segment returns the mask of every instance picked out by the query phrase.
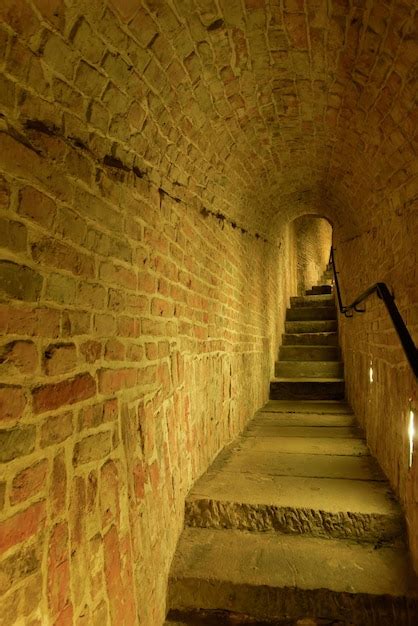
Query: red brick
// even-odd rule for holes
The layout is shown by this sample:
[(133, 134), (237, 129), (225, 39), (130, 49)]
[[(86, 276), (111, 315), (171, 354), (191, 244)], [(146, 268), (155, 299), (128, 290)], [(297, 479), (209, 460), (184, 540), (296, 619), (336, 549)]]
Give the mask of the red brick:
[(44, 353), (43, 365), (45, 373), (48, 375), (57, 375), (67, 373), (75, 369), (77, 362), (77, 356), (75, 344), (55, 344), (48, 346)]
[(54, 616), (58, 615), (70, 605), (70, 576), (69, 543), (68, 528), (66, 522), (62, 522), (54, 527), (52, 531), (49, 543), (48, 558), (48, 580), (47, 587), (48, 603), (50, 611)]
[(14, 478), (12, 482), (12, 488), (10, 496), (10, 503), (13, 505), (29, 498), (36, 494), (44, 488), (46, 483), (46, 478), (48, 467), (48, 463), (46, 459), (43, 459), (18, 473)]
[(23, 413), (27, 402), (24, 391), (21, 387), (5, 385), (0, 385), (0, 421), (15, 420), (19, 419)]
[(51, 492), (50, 496), (51, 500), (52, 510), (55, 515), (59, 515), (65, 509), (67, 481), (67, 475), (64, 452), (61, 452), (54, 457), (51, 481)]
[(74, 622), (73, 621), (73, 606), (69, 603), (60, 613), (53, 623), (53, 626), (73, 626)]
[(101, 393), (111, 393), (135, 386), (137, 383), (137, 370), (135, 369), (123, 368), (125, 369), (104, 369), (99, 371), (99, 389)]
[(46, 411), (53, 410), (65, 405), (70, 405), (89, 398), (95, 395), (96, 391), (96, 384), (94, 379), (89, 373), (85, 373), (55, 384), (43, 385), (34, 389), (32, 393), (33, 397), (34, 411), (37, 414)]
[(0, 304), (0, 326), (4, 332), (14, 334), (47, 337), (55, 337), (59, 336), (60, 330), (60, 312), (54, 309), (42, 308), (34, 308), (26, 306), (17, 306), (5, 304)]
[(145, 489), (146, 475), (144, 465), (142, 462), (137, 462), (133, 469), (133, 473), (134, 487), (135, 495), (137, 502), (141, 501), (144, 497), (145, 493)]
[(115, 523), (119, 526), (120, 505), (119, 502), (119, 488), (120, 488), (118, 471), (116, 465), (113, 461), (107, 461), (101, 469), (100, 474), (100, 507), (102, 523), (103, 527), (108, 525), (110, 523)]
[(11, 517), (0, 523), (0, 555), (11, 547), (28, 539), (40, 531), (44, 527), (46, 513), (45, 506), (45, 502), (41, 501), (33, 504), (22, 512), (17, 513)]
[(113, 624), (124, 625), (128, 626), (125, 621), (124, 600), (124, 588), (122, 578), (122, 567), (118, 534), (115, 526), (112, 526), (104, 537), (104, 553), (105, 575), (110, 606), (110, 610)]

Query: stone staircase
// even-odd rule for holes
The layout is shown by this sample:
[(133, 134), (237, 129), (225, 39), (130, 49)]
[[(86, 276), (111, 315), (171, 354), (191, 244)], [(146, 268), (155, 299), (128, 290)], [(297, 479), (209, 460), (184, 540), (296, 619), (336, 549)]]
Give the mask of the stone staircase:
[(418, 585), (409, 565), (402, 512), (375, 459), (371, 456), (352, 412), (344, 400), (343, 366), (339, 355), (336, 312), (331, 287), (326, 273), (322, 284), (307, 291), (305, 296), (292, 298), (286, 317), (286, 329), (267, 405), (255, 415), (242, 435), (220, 454), (210, 468), (193, 487), (186, 500), (185, 525), (173, 562), (169, 581), (167, 626), (182, 625), (274, 624), (281, 625), (411, 626), (418, 624)]

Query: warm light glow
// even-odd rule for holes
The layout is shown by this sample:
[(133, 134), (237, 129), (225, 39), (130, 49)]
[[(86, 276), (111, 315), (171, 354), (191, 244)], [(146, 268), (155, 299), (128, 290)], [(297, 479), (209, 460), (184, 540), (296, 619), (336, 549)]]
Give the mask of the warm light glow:
[(370, 383), (372, 383), (374, 379), (374, 373), (372, 365), (372, 361), (370, 364), (369, 371), (369, 379)]
[(414, 412), (410, 409), (409, 416), (409, 426), (408, 430), (409, 440), (409, 467), (413, 466), (412, 465), (413, 460), (414, 444), (415, 435)]

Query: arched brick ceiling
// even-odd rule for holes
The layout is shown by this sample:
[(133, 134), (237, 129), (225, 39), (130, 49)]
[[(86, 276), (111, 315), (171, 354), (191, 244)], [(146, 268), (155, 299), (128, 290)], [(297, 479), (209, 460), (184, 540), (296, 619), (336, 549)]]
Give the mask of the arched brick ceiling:
[[(176, 0), (169, 2), (150, 0), (138, 9), (138, 2), (113, 0), (112, 4), (119, 12), (131, 33), (137, 37), (162, 67), (172, 88), (166, 104), (174, 123), (198, 149), (196, 181), (209, 184), (205, 194), (210, 202), (211, 191), (230, 202), (229, 209), (241, 219), (249, 219), (244, 213), (252, 210), (256, 227), (263, 229), (274, 214), (294, 216), (301, 213), (301, 202), (309, 198), (308, 206), (331, 215), (337, 221), (356, 220), (363, 209), (370, 209), (376, 198), (372, 196), (414, 157), (413, 149), (416, 86), (414, 68), (418, 56), (416, 3), (412, 0), (387, 2), (380, 0)], [(145, 78), (159, 80), (163, 74), (149, 65), (145, 70)], [(159, 95), (165, 98), (166, 90), (162, 85)]]
[(416, 0), (131, 0), (97, 0), (48, 3), (43, 0), (6, 1), (2, 11), (13, 28), (21, 34), (44, 71), (45, 85), (37, 80), (47, 102), (58, 99), (72, 111), (79, 93), (84, 100), (75, 114), (87, 121), (94, 150), (106, 142), (116, 156), (133, 161), (155, 182), (176, 188), (187, 187), (203, 204), (265, 233), (273, 220), (290, 219), (316, 210), (339, 223), (361, 223), (378, 214), (383, 202), (402, 202), (402, 194), (409, 198), (416, 150), (416, 73), (418, 56)]

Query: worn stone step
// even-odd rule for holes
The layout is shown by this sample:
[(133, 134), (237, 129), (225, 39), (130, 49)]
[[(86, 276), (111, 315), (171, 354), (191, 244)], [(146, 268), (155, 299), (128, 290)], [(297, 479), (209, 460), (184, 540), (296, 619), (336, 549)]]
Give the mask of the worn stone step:
[(320, 400), (311, 399), (303, 400), (270, 399), (260, 410), (261, 413), (276, 413), (285, 414), (285, 416), (294, 416), (296, 418), (302, 414), (308, 416), (312, 415), (312, 419), (315, 419), (317, 423), (323, 418), (319, 416), (329, 415), (331, 416), (348, 415), (353, 419), (353, 412), (350, 406), (343, 400), (328, 400), (324, 399)]
[(337, 331), (337, 319), (330, 319), (328, 320), (319, 320), (297, 321), (285, 321), (285, 332), (294, 334), (307, 333), (311, 334), (314, 333), (322, 333), (333, 332)]
[(315, 360), (309, 361), (281, 360), (275, 364), (275, 374), (277, 377), (302, 378), (310, 377), (311, 378), (342, 378), (344, 370), (343, 363), (336, 361), (317, 361)]
[(325, 285), (320, 285), (314, 286), (310, 289), (305, 291), (305, 294), (308, 295), (329, 294), (333, 293), (332, 292), (332, 286), (328, 284), (323, 284)]
[(308, 307), (335, 306), (334, 295), (322, 295), (315, 295), (295, 296), (291, 297), (290, 300), (291, 307)]
[(335, 306), (322, 306), (308, 307), (301, 306), (299, 307), (293, 307), (286, 310), (286, 321), (300, 321), (323, 320), (336, 320), (336, 311)]
[(316, 427), (329, 427), (333, 426), (340, 427), (356, 427), (355, 419), (353, 414), (335, 413), (331, 412), (327, 413), (315, 414), (301, 411), (296, 413), (275, 411), (275, 410), (262, 409), (256, 413), (254, 419), (250, 421), (245, 432), (252, 429), (261, 427), (264, 425), (273, 431), (284, 426), (305, 427), (310, 427), (313, 425)]
[(236, 626), (240, 625), (245, 626), (356, 626), (345, 621), (337, 621), (333, 619), (327, 619), (322, 617), (314, 618), (308, 615), (294, 619), (260, 619), (232, 611), (191, 609), (193, 610), (176, 610), (170, 611), (164, 626)]
[(339, 357), (339, 349), (337, 346), (307, 345), (281, 345), (279, 352), (279, 359), (286, 361), (338, 361)]
[(286, 333), (282, 335), (282, 345), (286, 345), (295, 346), (302, 345), (334, 346), (338, 347), (338, 332), (315, 332), (311, 333), (307, 332), (303, 333)]
[(345, 388), (344, 379), (332, 378), (325, 379), (303, 378), (296, 378), (292, 379), (288, 378), (277, 377), (270, 382), (270, 399), (285, 400), (340, 400), (344, 399), (345, 393)]
[(326, 537), (349, 537), (364, 541), (391, 541), (402, 536), (404, 530), (402, 513), (376, 463), (372, 459), (358, 429), (343, 427), (279, 427), (274, 434), (264, 423), (258, 432), (247, 430), (235, 443), (220, 454), (210, 468), (195, 484), (186, 500), (185, 524), (192, 526), (307, 534)]
[(189, 610), (198, 609), (231, 611), (261, 619), (295, 619), (308, 616), (340, 620), (359, 626), (414, 626), (418, 619), (418, 604), (415, 589), (416, 580), (411, 571), (405, 550), (386, 547), (375, 549), (372, 545), (332, 539), (326, 541), (316, 538), (296, 536), (282, 536), (279, 540), (275, 534), (240, 531), (186, 528), (180, 539), (169, 577), (168, 604), (171, 610)]

